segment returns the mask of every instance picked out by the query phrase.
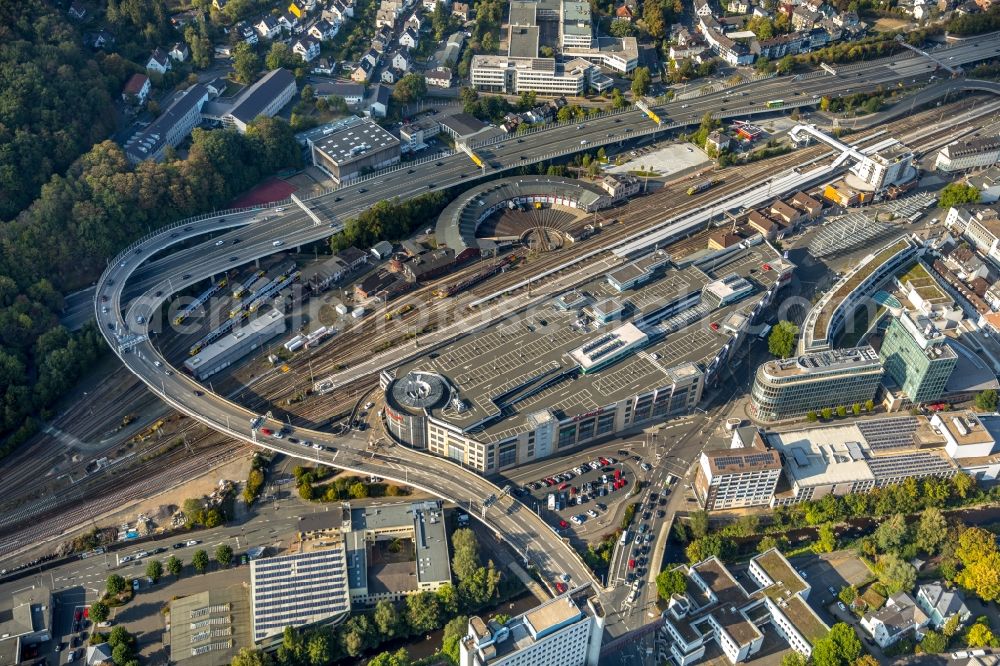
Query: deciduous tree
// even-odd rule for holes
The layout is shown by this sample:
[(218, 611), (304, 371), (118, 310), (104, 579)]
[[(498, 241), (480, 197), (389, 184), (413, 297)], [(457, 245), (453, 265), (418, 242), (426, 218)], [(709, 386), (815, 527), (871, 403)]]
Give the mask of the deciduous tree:
[(890, 594), (894, 594), (912, 589), (916, 581), (916, 571), (913, 566), (894, 553), (889, 553), (881, 557), (878, 562), (878, 572), (879, 578)]
[(941, 511), (935, 507), (931, 506), (923, 510), (916, 530), (915, 543), (918, 548), (931, 555), (937, 554), (948, 537), (947, 521)]
[(658, 574), (656, 578), (656, 583), (659, 597), (664, 600), (669, 600), (673, 594), (683, 594), (687, 588), (687, 578), (681, 570), (677, 569), (669, 569)]
[(377, 603), (373, 614), (373, 620), (381, 636), (386, 639), (390, 639), (402, 633), (401, 618), (394, 604), (386, 600), (382, 600)]
[(797, 336), (799, 332), (799, 328), (791, 322), (783, 320), (778, 322), (772, 329), (768, 338), (768, 345), (769, 353), (778, 358), (788, 358), (792, 353), (795, 348)]
[(406, 598), (406, 616), (407, 622), (411, 629), (418, 633), (425, 633), (436, 628), (440, 622), (440, 607), (437, 599), (431, 592), (423, 592), (415, 595), (411, 595)]
[(901, 546), (909, 541), (909, 530), (904, 516), (897, 513), (887, 519), (880, 524), (874, 534), (877, 546), (883, 552), (893, 552), (898, 551)]
[(192, 555), (192, 565), (198, 573), (203, 573), (206, 571), (209, 564), (209, 558), (207, 553), (204, 549), (199, 549)]
[(110, 611), (109, 606), (102, 601), (98, 600), (93, 603), (90, 607), (89, 617), (96, 625), (107, 621)]
[(158, 560), (151, 560), (147, 563), (146, 570), (146, 576), (155, 583), (162, 577), (163, 571), (163, 564)]
[(966, 634), (966, 639), (967, 645), (971, 648), (976, 648), (992, 646), (995, 641), (995, 636), (988, 625), (977, 622), (970, 627)]
[(834, 624), (829, 633), (814, 644), (812, 659), (815, 666), (847, 666), (851, 664), (861, 655), (862, 645), (853, 628), (847, 624), (839, 622)]
[(998, 395), (996, 390), (992, 389), (986, 389), (977, 394), (975, 398), (975, 406), (980, 410), (989, 412), (993, 412), (997, 410), (998, 402)]
[(233, 49), (233, 67), (236, 80), (244, 84), (248, 84), (253, 82), (260, 67), (260, 61), (257, 55), (251, 46), (245, 42), (241, 41)]
[(941, 191), (938, 204), (939, 208), (949, 208), (978, 202), (980, 195), (977, 187), (960, 182), (955, 182), (947, 184)]
[(109, 596), (116, 596), (122, 593), (127, 588), (127, 584), (125, 580), (121, 575), (115, 574), (110, 574), (106, 580), (106, 591)]
[(223, 567), (228, 567), (232, 561), (234, 555), (233, 550), (229, 545), (224, 543), (216, 547), (215, 554), (215, 560)]

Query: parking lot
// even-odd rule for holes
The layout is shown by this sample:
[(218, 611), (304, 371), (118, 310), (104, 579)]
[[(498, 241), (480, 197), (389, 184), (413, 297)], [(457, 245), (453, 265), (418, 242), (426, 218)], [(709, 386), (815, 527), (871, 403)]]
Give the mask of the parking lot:
[(54, 594), (52, 598), (52, 618), (51, 639), (43, 642), (23, 645), (21, 649), (21, 663), (47, 664), (51, 666), (82, 661), (85, 655), (86, 647), (93, 626), (88, 617), (88, 606), (84, 604), (86, 590), (82, 588), (70, 588)]
[(516, 493), (521, 501), (534, 509), (553, 526), (589, 541), (618, 527), (623, 505), (636, 479), (645, 477), (645, 470), (640, 466), (649, 465), (640, 457), (623, 449), (613, 454), (594, 454), (583, 461), (567, 461), (553, 472), (550, 468), (536, 476), (523, 479)]
[(661, 144), (638, 148), (622, 155), (630, 160), (619, 166), (611, 166), (606, 170), (610, 173), (625, 173), (636, 170), (648, 170), (656, 173), (660, 176), (668, 177), (686, 170), (702, 168), (712, 163), (702, 150), (693, 144)]

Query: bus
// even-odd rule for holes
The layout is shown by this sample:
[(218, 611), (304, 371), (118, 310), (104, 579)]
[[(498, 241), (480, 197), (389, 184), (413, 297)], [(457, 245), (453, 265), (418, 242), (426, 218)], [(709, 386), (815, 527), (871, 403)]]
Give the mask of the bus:
[(784, 100), (772, 100), (766, 102), (766, 108), (781, 108), (784, 104)]

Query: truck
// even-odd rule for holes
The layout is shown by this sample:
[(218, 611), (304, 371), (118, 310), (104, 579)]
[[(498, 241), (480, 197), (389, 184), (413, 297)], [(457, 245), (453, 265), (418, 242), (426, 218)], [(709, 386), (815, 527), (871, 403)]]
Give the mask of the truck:
[(770, 109), (783, 107), (785, 101), (781, 100), (770, 100), (765, 103), (766, 108)]
[(547, 508), (551, 511), (556, 510), (556, 495), (553, 493), (549, 493), (547, 497)]
[(689, 196), (701, 193), (719, 184), (720, 180), (715, 179), (704, 181), (688, 188), (687, 193)]

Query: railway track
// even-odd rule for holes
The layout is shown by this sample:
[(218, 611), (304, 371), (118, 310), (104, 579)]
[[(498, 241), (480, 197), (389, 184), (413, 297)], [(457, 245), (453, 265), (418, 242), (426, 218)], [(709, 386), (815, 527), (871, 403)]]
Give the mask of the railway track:
[(0, 557), (6, 557), (21, 549), (51, 540), (89, 521), (96, 515), (101, 515), (138, 500), (151, 497), (180, 483), (247, 454), (251, 447), (236, 443), (215, 451), (206, 456), (184, 457), (169, 466), (164, 473), (162, 466), (154, 478), (136, 478), (120, 488), (90, 502), (82, 502), (67, 508), (49, 510), (29, 515), (31, 509), (27, 507), (21, 512), (3, 518), (8, 521), (13, 520), (22, 521), (28, 518), (33, 522), (30, 530), (22, 530), (0, 539)]
[[(212, 432), (188, 443), (204, 447), (193, 455), (183, 450), (169, 452), (136, 469), (129, 468), (129, 485), (97, 499), (87, 502), (104, 482), (99, 478), (73, 485), (70, 493), (48, 493), (42, 500), (26, 504), (32, 493), (8, 495), (9, 512), (0, 523), (0, 556), (59, 534), (82, 518), (122, 505), (188, 478), (204, 465), (206, 452), (210, 461), (241, 454), (243, 448), (228, 444)], [(335, 342), (288, 361), (288, 373), (272, 372), (255, 382), (245, 403), (252, 408), (274, 407), (298, 419), (323, 424), (333, 415), (349, 413), (359, 397), (376, 383), (376, 376), (364, 377), (327, 395), (313, 396), (286, 409), (280, 402), (296, 392), (304, 377), (321, 376), (336, 368), (370, 356), (387, 340), (404, 334), (409, 325), (406, 321), (385, 322), (378, 314), (370, 320), (335, 337)], [(701, 173), (672, 181), (663, 191), (639, 199), (618, 211), (619, 223), (605, 228), (591, 239), (557, 252), (544, 253), (529, 264), (533, 273), (561, 265), (576, 254), (591, 250), (596, 242), (609, 243), (643, 231), (663, 220), (665, 211), (688, 204), (695, 206), (739, 189), (767, 174), (828, 152), (825, 146), (813, 146), (790, 154), (717, 173), (723, 183), (700, 195), (688, 196), (684, 188), (671, 188), (705, 175)], [(56, 422), (73, 421), (76, 432), (107, 427), (109, 413), (142, 398), (147, 390), (131, 378), (101, 385), (100, 403), (114, 408), (90, 412), (89, 402), (72, 405)], [(0, 482), (7, 488), (27, 488), (37, 484), (41, 470), (51, 466), (51, 438), (42, 436), (37, 443), (9, 457), (0, 473)], [(433, 289), (475, 273), (481, 266), (473, 263), (440, 280), (423, 285), (397, 302), (414, 304), (421, 313), (421, 320), (441, 326), (462, 310), (454, 305), (461, 297), (441, 300), (433, 298)], [(893, 135), (920, 129), (919, 140), (923, 145), (949, 130), (926, 132), (926, 111), (895, 124)], [(523, 279), (524, 271), (516, 270), (494, 276), (485, 283), (492, 292)], [(672, 252), (681, 253), (705, 246), (702, 232), (697, 233), (674, 244)], [(187, 339), (179, 336), (162, 341), (170, 354), (186, 348)], [(851, 135), (851, 141), (859, 141), (878, 133), (876, 129)], [(180, 433), (193, 433), (197, 428), (181, 419)], [(241, 384), (235, 378), (219, 383), (232, 390)], [(30, 519), (32, 526), (17, 529)], [(485, 287), (470, 293), (482, 293)]]

